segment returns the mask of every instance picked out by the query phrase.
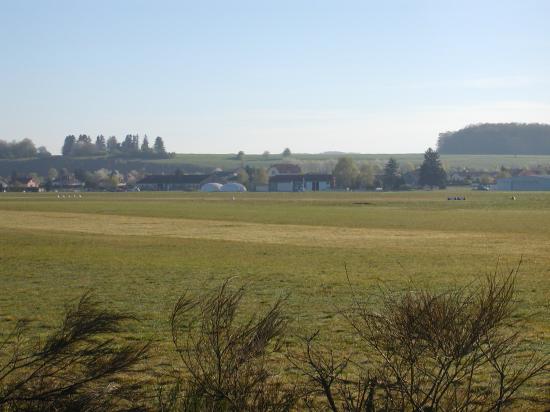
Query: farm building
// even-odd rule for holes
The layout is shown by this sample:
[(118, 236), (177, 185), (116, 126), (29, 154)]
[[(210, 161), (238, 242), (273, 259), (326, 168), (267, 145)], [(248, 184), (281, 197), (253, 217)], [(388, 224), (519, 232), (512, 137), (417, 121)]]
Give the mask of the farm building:
[(138, 188), (143, 191), (188, 191), (199, 190), (204, 182), (208, 179), (210, 175), (198, 174), (192, 174), (188, 175), (182, 174), (175, 174), (173, 175), (150, 175), (145, 177), (136, 184)]
[(516, 177), (498, 179), (494, 189), (504, 191), (550, 191), (550, 175), (534, 175), (532, 176), (514, 176)]
[(6, 187), (6, 190), (17, 192), (38, 192), (44, 190), (40, 187), (40, 183), (37, 179), (30, 177), (17, 177), (10, 182), (9, 186)]
[(313, 191), (326, 191), (334, 188), (334, 179), (332, 175), (328, 174), (291, 174), (287, 175), (276, 175), (269, 178), (269, 191), (274, 192), (290, 192)]
[(58, 191), (79, 191), (85, 189), (85, 183), (77, 179), (73, 176), (65, 176), (60, 178), (53, 181), (51, 185), (51, 188)]
[(15, 181), (15, 186), (20, 187), (27, 189), (37, 189), (40, 187), (40, 183), (35, 179), (31, 177), (23, 177), (21, 178), (17, 178)]
[[(212, 174), (185, 174), (179, 173), (167, 175), (149, 175), (137, 182), (136, 186), (143, 191), (193, 191), (197, 190), (208, 191), (220, 191), (214, 189), (219, 186), (220, 190), (222, 185), (235, 181), (238, 177), (236, 172), (224, 172), (216, 169)], [(204, 186), (205, 190), (201, 190)]]

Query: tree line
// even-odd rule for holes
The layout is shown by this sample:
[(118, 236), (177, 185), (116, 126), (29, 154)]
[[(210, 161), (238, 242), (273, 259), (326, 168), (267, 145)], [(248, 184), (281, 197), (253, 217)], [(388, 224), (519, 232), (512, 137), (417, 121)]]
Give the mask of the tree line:
[[(98, 135), (94, 140), (86, 134), (82, 134), (77, 137), (73, 135), (66, 136), (62, 147), (62, 155), (68, 157), (86, 157), (101, 156), (118, 157), (142, 159), (163, 159), (172, 157), (173, 153), (167, 152), (162, 137), (157, 136), (151, 144), (146, 134), (141, 141), (139, 135), (134, 135), (128, 134), (120, 143), (115, 135), (106, 138), (102, 135)], [(44, 158), (52, 156), (45, 146), (37, 147), (31, 139), (26, 138), (19, 141), (15, 141), (9, 142), (4, 140), (0, 140), (0, 159), (21, 159)]]
[(105, 156), (117, 157), (138, 158), (151, 158), (164, 159), (172, 156), (166, 150), (162, 137), (157, 136), (151, 146), (147, 134), (140, 143), (140, 135), (135, 135), (127, 134), (123, 141), (119, 142), (116, 136), (111, 136), (106, 138), (102, 135), (98, 135), (94, 142), (89, 135), (82, 134), (77, 137), (74, 135), (68, 135), (65, 139), (62, 148), (62, 156), (74, 157)]
[(130, 328), (137, 320), (133, 315), (105, 308), (88, 292), (68, 309), (60, 325), (41, 339), (31, 339), (25, 322), (19, 322), (11, 332), (4, 331), (0, 340), (0, 411), (122, 411), (197, 412), (204, 411), (249, 412), (330, 411), (334, 412), (415, 411), (499, 411), (520, 407), (522, 401), (545, 403), (544, 388), (534, 397), (526, 398), (526, 383), (533, 381), (537, 385), (550, 379), (550, 357), (525, 338), (524, 319), (515, 306), (517, 269), (506, 275), (493, 274), (467, 287), (455, 287), (443, 292), (409, 286), (405, 292), (383, 288), (371, 295), (350, 285), (350, 302), (334, 314), (346, 335), (344, 347), (337, 350), (332, 342), (323, 339), (324, 331), (301, 327), (298, 335), (291, 335), (286, 298), (280, 298), (266, 308), (255, 308), (252, 315), (244, 314), (246, 290), (227, 281), (217, 288), (195, 295), (186, 292), (176, 301), (167, 319), (173, 351), (169, 368), (150, 370), (155, 361), (153, 344), (131, 336)]
[(485, 123), (471, 125), (457, 131), (440, 133), (438, 141), (438, 151), (443, 154), (499, 154), (522, 155), (550, 155), (550, 125), (546, 124), (500, 123), (493, 124)]
[[(406, 182), (406, 174), (401, 171), (399, 164), (394, 158), (390, 158), (384, 166), (383, 170), (377, 170), (372, 164), (366, 163), (358, 166), (352, 157), (345, 156), (338, 159), (333, 171), (337, 187), (341, 189), (371, 189), (380, 187), (386, 190), (405, 190), (411, 188), (411, 184)], [(424, 186), (444, 188), (447, 183), (447, 175), (439, 157), (439, 153), (430, 148), (424, 154), (424, 158), (423, 162), (419, 168), (408, 172), (409, 177), (419, 185)]]
[(31, 139), (26, 138), (19, 141), (8, 142), (4, 140), (0, 140), (0, 159), (14, 159), (37, 158), (43, 158), (51, 156), (51, 154), (44, 145), (37, 148)]

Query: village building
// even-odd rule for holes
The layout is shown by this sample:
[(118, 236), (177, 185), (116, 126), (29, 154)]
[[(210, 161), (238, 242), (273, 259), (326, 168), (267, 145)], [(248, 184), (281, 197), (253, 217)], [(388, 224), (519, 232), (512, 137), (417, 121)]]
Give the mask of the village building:
[(220, 186), (236, 181), (238, 177), (237, 171), (226, 172), (219, 170), (215, 170), (209, 174), (186, 174), (178, 173), (172, 174), (152, 175), (146, 176), (135, 184), (139, 190), (150, 191), (192, 191), (201, 190), (204, 186), (206, 191), (214, 191), (215, 184)]
[(270, 177), (269, 182), (269, 192), (292, 192), (315, 191), (326, 191), (334, 189), (335, 185), (334, 178), (331, 174), (283, 174)]
[[(239, 175), (237, 171), (225, 172), (217, 170), (210, 174), (183, 174), (179, 173), (170, 175), (148, 175), (136, 183), (136, 187), (141, 191), (201, 191), (205, 192), (232, 191), (245, 191), (246, 187), (238, 182)], [(335, 185), (334, 177), (330, 174), (307, 173), (302, 175), (300, 166), (287, 164), (273, 166), (269, 169), (271, 174), (267, 185), (257, 185), (251, 189), (256, 191), (285, 192), (325, 191), (334, 189)], [(291, 171), (298, 171), (301, 173), (287, 173)]]
[(191, 191), (198, 190), (206, 181), (211, 175), (199, 174), (175, 174), (173, 175), (153, 175), (145, 176), (144, 178), (137, 182), (136, 186), (142, 191)]
[(18, 177), (14, 179), (13, 178), (10, 184), (6, 188), (6, 190), (18, 192), (38, 192), (44, 190), (40, 186), (40, 182), (36, 179), (32, 177)]
[(69, 176), (64, 176), (59, 178), (55, 180), (51, 183), (51, 189), (57, 191), (80, 191), (85, 189), (85, 183), (76, 178), (72, 175), (67, 175)]
[(533, 175), (529, 176), (513, 176), (515, 177), (497, 179), (495, 189), (501, 191), (550, 191), (550, 175)]

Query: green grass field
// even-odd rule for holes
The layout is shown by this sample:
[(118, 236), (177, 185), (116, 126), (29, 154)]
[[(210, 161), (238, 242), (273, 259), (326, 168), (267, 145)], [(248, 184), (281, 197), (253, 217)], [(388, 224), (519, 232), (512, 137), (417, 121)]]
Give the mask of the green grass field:
[[(23, 316), (46, 328), (68, 298), (72, 298), (91, 288), (118, 307), (134, 311), (145, 318), (143, 337), (157, 336), (165, 331), (167, 312), (178, 294), (186, 290), (214, 286), (220, 280), (234, 275), (249, 285), (255, 299), (266, 303), (281, 294), (290, 293), (289, 303), (297, 326), (316, 326), (333, 321), (331, 313), (348, 299), (344, 265), (348, 266), (354, 283), (365, 288), (379, 282), (406, 288), (409, 282), (437, 287), (466, 283), (494, 270), (498, 258), (503, 269), (513, 267), (523, 256), (523, 265), (519, 281), (521, 305), (524, 310), (544, 311), (550, 295), (550, 194), (523, 193), (513, 202), (507, 193), (446, 192), (290, 194), (239, 194), (234, 201), (231, 194), (150, 193), (86, 194), (80, 199), (57, 199), (57, 194), (0, 194), (0, 224), (1, 236), (0, 275), (5, 292), (0, 298), (0, 318), (4, 321)], [(535, 333), (541, 340), (549, 341), (548, 312), (537, 320)], [(466, 195), (467, 201), (447, 201), (447, 196), (457, 194)]]
[[(550, 354), (550, 193), (521, 193), (515, 202), (508, 193), (448, 191), (389, 193), (267, 193), (223, 194), (174, 193), (85, 193), (82, 198), (60, 199), (53, 193), (24, 194), (0, 193), (0, 330), (5, 333), (20, 319), (30, 320), (34, 332), (39, 335), (55, 325), (68, 301), (91, 289), (99, 298), (115, 308), (133, 312), (142, 320), (134, 326), (131, 336), (156, 342), (157, 354), (155, 362), (164, 363), (170, 355), (164, 350), (169, 344), (168, 315), (177, 297), (186, 290), (197, 292), (217, 286), (224, 279), (236, 276), (235, 283), (248, 285), (247, 310), (252, 311), (282, 295), (288, 295), (287, 312), (291, 320), (291, 335), (319, 329), (336, 348), (345, 345), (348, 327), (335, 312), (349, 303), (351, 293), (344, 269), (347, 265), (354, 291), (372, 291), (381, 285), (402, 289), (424, 286), (440, 289), (473, 282), (494, 271), (498, 260), (502, 273), (514, 267), (523, 259), (518, 281), (518, 302), (521, 314), (534, 314), (527, 326), (528, 338), (537, 349)], [(466, 195), (466, 201), (448, 201), (447, 196)]]

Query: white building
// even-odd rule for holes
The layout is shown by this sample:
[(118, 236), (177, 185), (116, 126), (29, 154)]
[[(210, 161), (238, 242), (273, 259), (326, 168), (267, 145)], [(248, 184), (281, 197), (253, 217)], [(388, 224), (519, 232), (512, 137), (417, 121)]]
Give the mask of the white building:
[(328, 174), (291, 174), (287, 175), (276, 175), (269, 178), (269, 192), (292, 192), (315, 191), (327, 191), (334, 188), (334, 179), (332, 175)]

